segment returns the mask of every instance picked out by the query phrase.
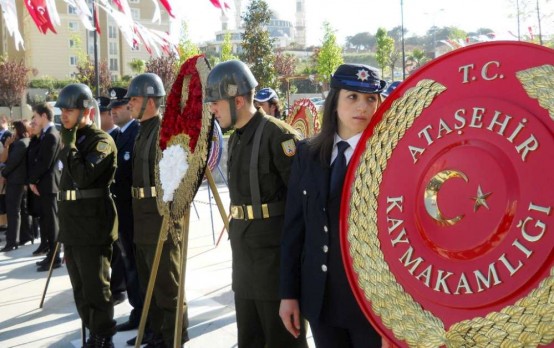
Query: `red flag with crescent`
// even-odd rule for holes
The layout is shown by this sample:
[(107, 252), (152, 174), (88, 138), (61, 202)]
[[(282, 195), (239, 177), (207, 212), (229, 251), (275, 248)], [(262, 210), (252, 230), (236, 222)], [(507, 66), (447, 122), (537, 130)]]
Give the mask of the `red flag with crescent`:
[(24, 2), (27, 9), (31, 17), (35, 23), (40, 32), (44, 34), (49, 30), (57, 34), (49, 15), (48, 9), (44, 0), (28, 0)]

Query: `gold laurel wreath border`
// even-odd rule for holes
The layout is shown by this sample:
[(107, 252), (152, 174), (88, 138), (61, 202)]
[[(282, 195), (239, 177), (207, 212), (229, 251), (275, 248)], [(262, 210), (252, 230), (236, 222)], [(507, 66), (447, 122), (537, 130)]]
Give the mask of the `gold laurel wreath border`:
[[(181, 237), (174, 228), (172, 221), (177, 221), (181, 220), (193, 200), (196, 193), (196, 187), (206, 165), (209, 149), (209, 141), (211, 130), (211, 115), (206, 104), (202, 104), (202, 117), (201, 128), (194, 153), (191, 154), (189, 147), (190, 136), (183, 134), (179, 134), (170, 138), (166, 146), (177, 145), (183, 147), (187, 154), (188, 164), (188, 169), (181, 183), (174, 194), (174, 200), (170, 203), (164, 203), (161, 199), (157, 199), (158, 208), (160, 212), (164, 217), (164, 223), (168, 228), (162, 227), (161, 233), (169, 233), (175, 245), (180, 241)], [(206, 94), (204, 88), (210, 69), (205, 59), (201, 57), (196, 60), (196, 69), (199, 74), (202, 87), (202, 102)], [(160, 175), (158, 163), (162, 157), (162, 151), (158, 146), (156, 157), (155, 175), (156, 189), (159, 193), (159, 197), (163, 197), (163, 189), (161, 185)], [(182, 89), (181, 108), (183, 108), (188, 98), (190, 76), (185, 76)]]
[(358, 285), (385, 326), (393, 331), (396, 338), (406, 341), (410, 347), (438, 347), (444, 345), (448, 347), (535, 347), (540, 344), (550, 344), (554, 339), (554, 267), (550, 271), (550, 276), (545, 279), (525, 297), (497, 312), (491, 312), (484, 318), (478, 317), (456, 323), (446, 332), (443, 322), (428, 311), (422, 308), (397, 282), (384, 259), (377, 233), (377, 199), (383, 174), (393, 150), (421, 112), (432, 103), (433, 99), (445, 90), (444, 86), (432, 80), (421, 80), (416, 86), (407, 90), (403, 96), (395, 101), (375, 128), (374, 133), (368, 140), (359, 165), (356, 169), (354, 182), (351, 189), (350, 215), (348, 219), (349, 228), (347, 233), (354, 270), (358, 277)]

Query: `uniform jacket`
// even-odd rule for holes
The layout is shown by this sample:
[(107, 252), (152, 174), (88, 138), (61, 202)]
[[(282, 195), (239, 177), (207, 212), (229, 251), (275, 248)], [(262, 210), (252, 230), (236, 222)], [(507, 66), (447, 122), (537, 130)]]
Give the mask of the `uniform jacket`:
[(18, 139), (11, 144), (8, 150), (8, 157), (4, 169), (2, 170), (2, 174), (7, 180), (7, 185), (20, 185), (26, 183), (27, 171), (27, 149), (31, 138), (26, 138)]
[[(290, 144), (290, 140), (296, 141), (297, 137), (293, 129), (285, 123), (273, 117), (269, 117), (258, 111), (248, 123), (243, 128), (235, 130), (229, 140), (228, 173), (230, 197), (232, 205), (251, 205), (251, 191), (249, 177), (249, 169), (254, 136), (256, 130), (263, 117), (268, 118), (261, 139), (258, 158), (258, 169), (261, 203), (284, 202), (286, 195), (286, 189), (293, 157), (291, 153), (286, 154), (283, 143)], [(233, 256), (232, 287), (237, 297), (262, 300), (279, 300), (278, 288), (279, 280), (280, 245), (283, 222), (283, 215), (265, 219), (243, 220), (232, 219), (230, 223), (230, 238)]]
[(52, 125), (44, 132), (43, 136), (39, 136), (37, 147), (33, 146), (29, 153), (28, 183), (37, 185), (39, 193), (58, 193), (61, 172), (57, 161), (61, 146), (59, 131)]
[[(304, 141), (298, 145), (297, 154), (291, 172), (291, 178), (289, 185), (282, 243), (280, 295), (282, 299), (299, 299), (302, 314), (310, 321), (317, 320), (322, 316), (337, 324), (350, 326), (369, 325), (354, 299), (345, 275), (341, 256), (338, 226), (339, 220), (340, 195), (329, 197), (329, 184), (330, 168), (328, 164), (322, 164), (317, 153), (311, 152)], [(326, 289), (332, 298), (324, 300)]]
[(123, 133), (120, 132), (116, 140), (117, 152), (117, 169), (115, 175), (115, 180), (111, 187), (112, 192), (116, 201), (122, 201), (131, 202), (132, 170), (132, 156), (136, 137), (140, 127), (138, 121), (133, 120)]
[[(135, 143), (135, 148), (133, 154), (133, 171), (132, 178), (133, 187), (145, 187), (148, 180), (150, 186), (155, 186), (155, 168), (159, 129), (162, 119), (158, 116), (141, 122), (139, 131)], [(157, 206), (156, 197), (139, 199), (133, 199), (134, 238), (134, 242), (138, 244), (157, 244), (163, 219), (160, 214)], [(152, 133), (154, 136), (149, 148), (146, 149), (148, 138)], [(182, 228), (182, 221), (174, 222), (174, 226), (177, 230)], [(147, 174), (144, 167), (145, 160), (148, 164)], [(168, 242), (172, 241), (172, 238), (167, 238)]]
[[(63, 166), (60, 184), (60, 191), (73, 190), (105, 189), (107, 193), (115, 174), (117, 150), (112, 138), (105, 132), (92, 125), (89, 125), (77, 130), (76, 140), (76, 146), (66, 146), (61, 149), (59, 158)], [(105, 245), (110, 244), (117, 239), (117, 216), (114, 203), (110, 194), (106, 193), (106, 195), (101, 197), (58, 202), (60, 227), (59, 236), (59, 241), (67, 245)]]

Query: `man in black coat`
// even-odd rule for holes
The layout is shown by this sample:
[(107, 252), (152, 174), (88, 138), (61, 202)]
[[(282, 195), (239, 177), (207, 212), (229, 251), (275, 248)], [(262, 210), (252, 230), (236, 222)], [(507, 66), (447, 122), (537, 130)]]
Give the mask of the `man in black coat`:
[[(116, 331), (124, 331), (136, 329), (139, 325), (144, 299), (144, 295), (140, 290), (135, 258), (135, 253), (133, 244), (134, 228), (133, 219), (131, 189), (132, 183), (132, 161), (134, 145), (140, 126), (139, 122), (132, 118), (131, 112), (127, 109), (128, 98), (124, 98), (128, 90), (123, 88), (115, 87), (109, 90), (110, 102), (108, 106), (111, 110), (113, 121), (119, 128), (119, 133), (116, 140), (116, 144), (118, 152), (117, 161), (117, 169), (115, 175), (115, 182), (111, 185), (111, 189), (117, 209), (119, 220), (119, 245), (123, 262), (125, 267), (124, 278), (129, 302), (133, 308), (127, 321), (116, 326)], [(112, 282), (115, 276), (112, 272)]]
[(49, 251), (46, 258), (38, 263), (38, 271), (48, 271), (50, 260), (54, 257), (55, 261), (53, 267), (57, 268), (61, 266), (61, 261), (59, 251), (54, 255), (54, 251), (59, 229), (57, 197), (60, 179), (61, 169), (58, 163), (57, 158), (61, 148), (60, 135), (53, 122), (53, 109), (46, 103), (37, 104), (33, 109), (33, 120), (37, 126), (42, 130), (39, 137), (40, 145), (37, 153), (28, 171), (28, 179), (30, 188), (36, 196), (38, 196), (40, 207), (40, 224), (41, 234), (45, 237), (48, 242), (47, 247)]

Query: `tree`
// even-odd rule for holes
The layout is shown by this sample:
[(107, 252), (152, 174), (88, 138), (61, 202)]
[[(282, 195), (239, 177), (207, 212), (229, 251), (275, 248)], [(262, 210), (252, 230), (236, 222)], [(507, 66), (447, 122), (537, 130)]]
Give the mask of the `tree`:
[(233, 54), (233, 46), (231, 40), (231, 33), (227, 31), (224, 35), (224, 39), (221, 48), (221, 53), (220, 58), (222, 62), (235, 59), (239, 58)]
[(145, 64), (144, 60), (133, 58), (128, 64), (132, 71), (136, 74), (140, 74), (144, 72), (145, 68)]
[(147, 61), (146, 66), (146, 72), (154, 73), (158, 75), (161, 79), (163, 83), (166, 93), (169, 92), (177, 75), (179, 67), (178, 65), (179, 59), (175, 54), (169, 54), (171, 55), (156, 57), (158, 58), (151, 58)]
[(370, 49), (374, 46), (376, 41), (375, 37), (368, 32), (364, 32), (353, 35), (355, 36), (348, 36), (346, 39), (346, 43), (347, 47), (352, 47), (357, 51), (361, 50)]
[(317, 53), (317, 66), (318, 80), (324, 83), (324, 88), (327, 88), (329, 82), (329, 78), (339, 65), (343, 63), (342, 51), (341, 47), (337, 43), (336, 36), (329, 22), (323, 22), (324, 35), (323, 42), (321, 49)]
[(424, 64), (429, 60), (423, 50), (418, 48), (414, 48), (412, 52), (406, 57), (407, 62), (411, 69), (412, 70), (414, 70), (418, 68)]
[(296, 68), (298, 60), (295, 55), (288, 53), (284, 53), (281, 49), (276, 51), (275, 58), (275, 67), (277, 72), (279, 76), (289, 76), (294, 75)]
[(7, 60), (7, 57), (0, 57), (0, 105), (9, 107), (11, 115), (13, 107), (21, 104), (21, 99), (24, 94), (28, 81), (28, 74), (31, 69), (27, 68), (22, 61), (15, 63), (17, 62)]
[(243, 52), (240, 58), (249, 65), (252, 72), (261, 87), (268, 87), (277, 88), (277, 74), (275, 70), (275, 57), (273, 53), (273, 42), (267, 29), (272, 14), (267, 3), (263, 0), (252, 0), (245, 14), (242, 18), (244, 22), (244, 31), (242, 43)]
[(378, 63), (381, 68), (382, 74), (380, 75), (384, 76), (385, 67), (389, 66), (391, 63), (391, 58), (393, 54), (394, 50), (394, 40), (389, 36), (384, 28), (379, 28), (376, 35), (377, 45), (376, 55), (376, 59)]
[(181, 66), (188, 58), (192, 57), (201, 53), (200, 49), (196, 44), (192, 42), (188, 36), (188, 29), (187, 24), (183, 21), (180, 40), (177, 47), (177, 50), (179, 54), (179, 66)]
[(78, 60), (77, 69), (75, 76), (78, 82), (82, 83), (90, 87), (94, 95), (100, 95), (104, 94), (107, 95), (107, 92), (111, 85), (111, 74), (108, 68), (108, 64), (106, 60), (101, 61), (98, 65), (99, 69), (99, 92), (96, 91), (96, 73), (94, 64), (92, 60), (88, 57)]

